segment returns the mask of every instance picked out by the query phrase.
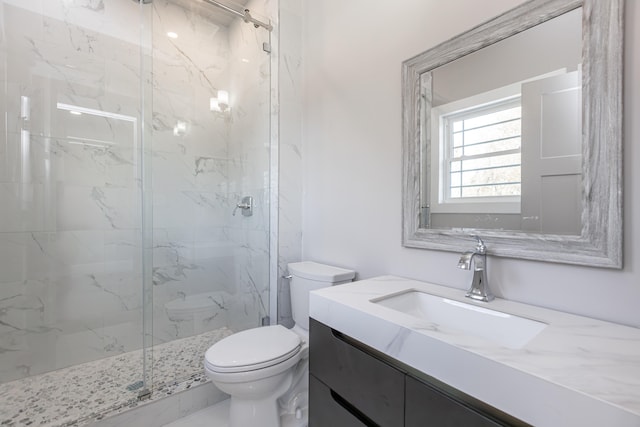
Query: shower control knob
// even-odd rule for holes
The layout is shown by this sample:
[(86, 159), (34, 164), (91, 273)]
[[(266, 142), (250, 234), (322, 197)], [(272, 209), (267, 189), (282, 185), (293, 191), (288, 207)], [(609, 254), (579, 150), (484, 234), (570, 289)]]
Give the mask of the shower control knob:
[(235, 208), (233, 211), (232, 215), (235, 216), (236, 212), (238, 209), (242, 209), (242, 212), (243, 216), (252, 216), (253, 214), (254, 200), (252, 196), (246, 196), (244, 197), (243, 197), (240, 203), (237, 203)]

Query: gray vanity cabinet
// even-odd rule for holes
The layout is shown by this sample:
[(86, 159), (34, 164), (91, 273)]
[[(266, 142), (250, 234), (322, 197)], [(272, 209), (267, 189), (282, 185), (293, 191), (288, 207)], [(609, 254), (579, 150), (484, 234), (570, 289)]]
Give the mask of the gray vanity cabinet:
[(323, 383), (317, 379), (312, 375), (309, 376), (309, 392), (313, 399), (310, 403), (310, 413), (313, 413), (309, 421), (309, 426), (354, 427), (367, 427), (369, 419), (363, 419), (358, 417), (350, 406), (345, 404), (336, 393), (331, 390)]
[(462, 393), (451, 393), (452, 389), (446, 391), (422, 378), (418, 378), (397, 363), (363, 344), (310, 318), (310, 376), (309, 427), (424, 427), (428, 426), (445, 427), (449, 426), (484, 427), (522, 425), (518, 422), (500, 420), (494, 415), (486, 414), (486, 405), (467, 399), (464, 403)]
[[(322, 412), (334, 410), (338, 407), (343, 409), (337, 413), (345, 411), (350, 413), (353, 419), (359, 421), (361, 425), (387, 427), (397, 427), (404, 426), (404, 372), (370, 355), (349, 343), (340, 333), (310, 318), (310, 382), (317, 381), (316, 388), (324, 385), (334, 403), (331, 407), (322, 406), (316, 399), (325, 392), (319, 393), (310, 385), (310, 427), (333, 427), (337, 424), (324, 424), (319, 418)], [(354, 424), (344, 424), (345, 426), (360, 425), (354, 420)]]
[(450, 427), (488, 427), (509, 425), (499, 423), (447, 396), (437, 389), (407, 374), (406, 378), (405, 427), (422, 427), (427, 426)]

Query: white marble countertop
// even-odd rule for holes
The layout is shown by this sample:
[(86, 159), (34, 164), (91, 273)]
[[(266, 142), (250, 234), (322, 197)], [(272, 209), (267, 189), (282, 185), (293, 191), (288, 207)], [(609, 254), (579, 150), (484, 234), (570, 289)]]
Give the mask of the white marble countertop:
[[(476, 302), (464, 297), (465, 291), (392, 276), (384, 276), (313, 291), (310, 298), (310, 317), (344, 333), (400, 361), (534, 426), (640, 426), (640, 329), (611, 323), (500, 299), (488, 303)], [(548, 323), (546, 328), (520, 349), (505, 348), (489, 340), (447, 330), (411, 316), (371, 302), (377, 297), (412, 289)]]

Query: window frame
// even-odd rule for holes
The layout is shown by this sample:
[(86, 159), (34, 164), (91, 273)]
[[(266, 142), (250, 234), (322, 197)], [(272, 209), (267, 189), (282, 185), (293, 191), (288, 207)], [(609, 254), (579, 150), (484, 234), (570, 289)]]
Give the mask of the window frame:
[(450, 164), (448, 160), (447, 150), (450, 146), (450, 139), (445, 136), (446, 130), (445, 119), (468, 114), (472, 112), (492, 109), (500, 105), (511, 104), (520, 100), (521, 96), (521, 82), (436, 107), (431, 108), (431, 135), (437, 135), (437, 143), (431, 144), (431, 154), (433, 159), (438, 159), (437, 169), (432, 176), (438, 176), (437, 180), (431, 178), (429, 192), (429, 208), (432, 213), (484, 213), (507, 214), (520, 214), (521, 210), (520, 196), (498, 196), (453, 198), (448, 195), (450, 183)]
[[(521, 96), (505, 99), (496, 102), (441, 116), (442, 138), (443, 167), (441, 171), (442, 188), (443, 192), (441, 198), (445, 203), (462, 202), (492, 203), (497, 201), (520, 202), (520, 194), (514, 195), (479, 196), (462, 196), (456, 197), (451, 194), (454, 187), (452, 178), (454, 171), (452, 167), (454, 162), (462, 162), (470, 160), (495, 158), (508, 155), (521, 153), (521, 144), (515, 149), (496, 151), (492, 153), (456, 156), (454, 153), (456, 149), (455, 142), (455, 133), (471, 131), (479, 128), (457, 131), (453, 129), (454, 122), (464, 121), (515, 108), (521, 108)], [(521, 161), (511, 166), (521, 170)], [(472, 147), (472, 144), (468, 145), (463, 144), (462, 150)], [(462, 190), (466, 186), (461, 182), (458, 187)], [(494, 126), (500, 123), (495, 122), (485, 126)], [(494, 142), (498, 140), (477, 143), (484, 144)], [(511, 120), (521, 120), (521, 114), (516, 118)], [(520, 179), (512, 184), (522, 184)], [(488, 183), (485, 186), (499, 185)], [(518, 136), (521, 140), (521, 131)], [(486, 169), (497, 169), (497, 167)]]

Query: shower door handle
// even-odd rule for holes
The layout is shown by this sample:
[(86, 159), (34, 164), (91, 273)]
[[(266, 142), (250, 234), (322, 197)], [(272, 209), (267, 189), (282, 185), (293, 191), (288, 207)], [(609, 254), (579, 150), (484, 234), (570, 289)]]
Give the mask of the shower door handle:
[(242, 215), (245, 216), (252, 216), (253, 214), (254, 200), (252, 196), (246, 196), (244, 197), (243, 197), (240, 203), (237, 203), (235, 208), (233, 211), (232, 215), (235, 216), (236, 212), (238, 209), (242, 209)]

